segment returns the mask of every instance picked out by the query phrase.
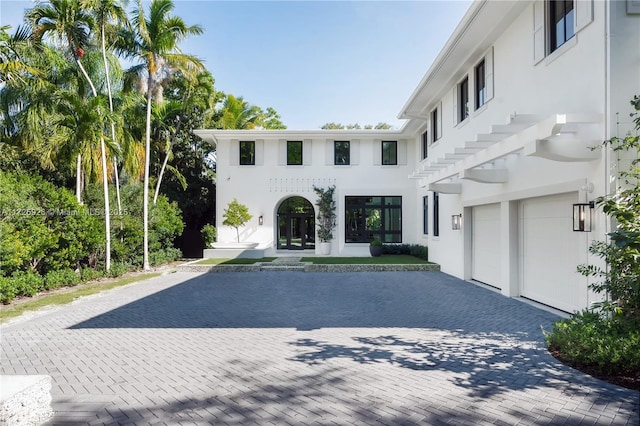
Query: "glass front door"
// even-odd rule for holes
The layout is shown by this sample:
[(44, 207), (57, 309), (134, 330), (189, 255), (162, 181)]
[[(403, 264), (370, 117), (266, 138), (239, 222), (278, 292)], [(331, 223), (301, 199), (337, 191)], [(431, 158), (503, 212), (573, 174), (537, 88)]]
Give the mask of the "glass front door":
[(277, 249), (294, 250), (315, 249), (315, 219), (312, 205), (302, 197), (291, 197), (283, 202), (278, 210), (278, 240)]

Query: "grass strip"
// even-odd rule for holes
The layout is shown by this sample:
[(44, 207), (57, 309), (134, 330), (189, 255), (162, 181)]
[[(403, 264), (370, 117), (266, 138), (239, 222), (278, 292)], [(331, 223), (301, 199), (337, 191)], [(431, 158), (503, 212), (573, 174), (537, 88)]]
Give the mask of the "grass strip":
[(271, 262), (277, 258), (274, 257), (268, 257), (264, 258), (253, 259), (245, 258), (236, 258), (232, 259), (224, 258), (210, 258), (204, 259), (193, 264), (200, 265), (217, 265), (221, 264), (234, 265), (241, 265), (254, 264), (260, 262)]
[(150, 273), (125, 277), (113, 280), (104, 280), (89, 284), (79, 285), (60, 292), (39, 296), (36, 298), (12, 305), (4, 306), (0, 309), (0, 323), (8, 319), (21, 315), (25, 312), (39, 309), (46, 306), (67, 304), (75, 300), (80, 297), (95, 294), (107, 290), (132, 283), (145, 280), (156, 277), (161, 275), (161, 273)]
[(408, 255), (384, 255), (377, 257), (303, 257), (302, 262), (311, 262), (315, 264), (387, 264), (391, 265), (410, 264), (430, 264), (430, 262)]

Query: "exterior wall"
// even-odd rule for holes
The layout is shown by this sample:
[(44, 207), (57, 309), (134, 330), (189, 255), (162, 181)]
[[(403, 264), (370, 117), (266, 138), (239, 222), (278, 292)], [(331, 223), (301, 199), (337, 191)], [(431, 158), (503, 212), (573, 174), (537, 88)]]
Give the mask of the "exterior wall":
[[(345, 243), (345, 197), (362, 195), (377, 196), (402, 196), (403, 243), (415, 241), (411, 224), (416, 221), (415, 208), (415, 188), (408, 184), (407, 177), (416, 161), (411, 150), (407, 149), (407, 140), (398, 138), (399, 134), (371, 132), (369, 137), (351, 137), (348, 132), (333, 134), (326, 132), (321, 136), (305, 137), (303, 152), (303, 166), (286, 165), (283, 148), (287, 140), (300, 140), (296, 135), (287, 136), (287, 132), (279, 132), (272, 138), (257, 138), (257, 166), (237, 165), (238, 138), (218, 139), (217, 152), (217, 173), (218, 179), (217, 198), (218, 242), (236, 241), (235, 229), (222, 226), (224, 210), (234, 197), (241, 203), (247, 205), (250, 213), (254, 216), (249, 225), (242, 230), (240, 241), (260, 242), (260, 246), (272, 250), (266, 254), (275, 254), (277, 231), (276, 227), (278, 208), (283, 201), (292, 196), (301, 196), (310, 202), (315, 208), (316, 196), (312, 186), (323, 187), (336, 185), (336, 193), (338, 225), (334, 233), (336, 237), (332, 243), (332, 255), (368, 255), (368, 243)], [(351, 165), (341, 166), (333, 165), (333, 140), (349, 140), (351, 144)], [(398, 140), (398, 165), (380, 165), (381, 140)], [(258, 225), (258, 217), (263, 215), (263, 226)], [(243, 140), (253, 140), (249, 131)], [(263, 145), (263, 158), (260, 157), (259, 145)]]

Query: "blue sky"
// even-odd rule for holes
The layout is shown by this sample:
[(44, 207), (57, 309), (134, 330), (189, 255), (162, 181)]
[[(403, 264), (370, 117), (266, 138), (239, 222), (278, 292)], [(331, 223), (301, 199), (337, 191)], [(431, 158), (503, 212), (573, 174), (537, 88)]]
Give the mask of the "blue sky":
[[(205, 34), (182, 42), (183, 52), (199, 56), (216, 79), (216, 89), (246, 98), (252, 104), (276, 109), (289, 129), (316, 129), (328, 122), (371, 124), (386, 122), (398, 128), (403, 124), (396, 116), (472, 2), (465, 0), (431, 1), (209, 1), (175, 0), (175, 13), (189, 25), (198, 24), (204, 28)], [(14, 27), (21, 22), (23, 11), (34, 4), (28, 0), (1, 0), (0, 5), (0, 24)]]

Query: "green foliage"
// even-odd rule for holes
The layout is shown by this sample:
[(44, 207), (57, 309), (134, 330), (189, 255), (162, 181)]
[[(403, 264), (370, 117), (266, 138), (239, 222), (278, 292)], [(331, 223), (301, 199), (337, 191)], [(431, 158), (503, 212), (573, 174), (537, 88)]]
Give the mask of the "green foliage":
[(18, 290), (15, 281), (10, 277), (6, 277), (0, 276), (0, 303), (7, 304), (14, 300), (14, 299), (18, 294)]
[(563, 361), (568, 362), (570, 365), (588, 367), (605, 374), (619, 373), (632, 375), (640, 373), (640, 322), (634, 321), (612, 321), (596, 312), (585, 311), (575, 314), (570, 318), (556, 322), (551, 332), (546, 335), (546, 340), (550, 350), (559, 352)]
[(428, 247), (426, 246), (414, 244), (383, 244), (383, 253), (390, 255), (401, 255), (401, 254), (414, 256), (414, 257), (428, 261)]
[(370, 243), (370, 246), (376, 247), (379, 246), (383, 246), (383, 242), (377, 239), (373, 239)]
[(313, 190), (318, 196), (316, 203), (318, 209), (317, 220), (318, 232), (318, 237), (321, 242), (329, 242), (334, 238), (333, 234), (336, 224), (336, 203), (334, 197), (336, 187), (335, 185), (325, 188), (319, 188), (313, 185)]
[(249, 214), (248, 207), (240, 203), (235, 199), (229, 203), (228, 207), (224, 211), (223, 217), (224, 217), (223, 225), (228, 226), (235, 227), (237, 234), (237, 242), (241, 241), (240, 240), (239, 233), (239, 228), (243, 226), (253, 217)]
[(612, 217), (618, 223), (615, 231), (609, 233), (610, 242), (594, 241), (588, 251), (606, 260), (607, 269), (592, 265), (580, 265), (577, 271), (586, 276), (591, 276), (601, 280), (590, 285), (594, 292), (608, 294), (608, 300), (593, 306), (604, 310), (615, 319), (632, 318), (636, 320), (640, 319), (640, 213), (640, 140), (640, 97), (635, 96), (631, 103), (635, 110), (634, 116), (635, 134), (630, 134), (623, 138), (613, 138), (604, 142), (603, 146), (612, 148), (614, 152), (629, 152), (633, 158), (629, 170), (623, 170), (619, 175), (619, 186), (615, 193), (603, 197), (599, 197), (596, 201), (606, 214)]
[(80, 274), (71, 269), (62, 269), (58, 270), (53, 270), (47, 273), (44, 278), (44, 285), (47, 290), (52, 290), (60, 287), (69, 286), (74, 286), (81, 282), (81, 278)]
[[(104, 271), (88, 267), (87, 267), (80, 269), (80, 274), (82, 282), (87, 282), (95, 280), (104, 277)], [(113, 267), (116, 264), (112, 264), (112, 269)]]
[(217, 229), (211, 224), (205, 224), (201, 230), (201, 234), (204, 244), (204, 248), (210, 248), (212, 243), (216, 242), (217, 236)]
[(11, 279), (14, 283), (18, 295), (28, 296), (30, 297), (45, 289), (44, 280), (40, 275), (32, 271), (17, 271), (12, 274)]

